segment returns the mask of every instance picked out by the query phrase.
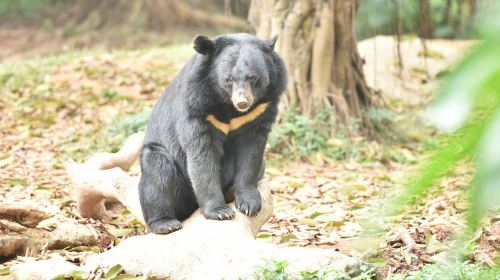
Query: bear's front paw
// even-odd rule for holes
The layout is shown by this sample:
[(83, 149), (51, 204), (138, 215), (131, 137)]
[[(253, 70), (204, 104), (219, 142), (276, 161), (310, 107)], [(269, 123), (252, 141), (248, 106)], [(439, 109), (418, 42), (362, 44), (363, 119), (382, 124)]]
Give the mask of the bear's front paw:
[(202, 213), (206, 219), (217, 220), (228, 220), (232, 219), (235, 215), (235, 213), (231, 208), (226, 205), (222, 206), (216, 207), (207, 207), (203, 209), (202, 208)]
[(239, 211), (248, 216), (253, 216), (257, 215), (261, 208), (261, 197), (259, 192), (256, 187), (251, 189), (246, 189), (245, 191), (239, 192), (235, 194), (235, 201), (236, 207)]
[(182, 228), (182, 226), (181, 222), (174, 218), (165, 218), (149, 223), (148, 227), (149, 227), (150, 232), (157, 234), (167, 234), (178, 230)]

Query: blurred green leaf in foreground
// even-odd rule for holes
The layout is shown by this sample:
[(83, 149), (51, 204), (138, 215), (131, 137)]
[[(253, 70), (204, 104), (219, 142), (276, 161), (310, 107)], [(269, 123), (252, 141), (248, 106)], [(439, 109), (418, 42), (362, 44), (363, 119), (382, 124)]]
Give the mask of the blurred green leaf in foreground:
[(481, 217), (487, 210), (500, 205), (500, 142), (500, 78), (500, 35), (499, 33), (488, 37), (472, 50), (444, 83), (430, 111), (433, 121), (439, 128), (450, 133), (441, 136), (440, 146), (436, 149), (422, 166), (420, 173), (409, 181), (408, 188), (404, 195), (396, 204), (399, 210), (414, 197), (425, 194), (435, 181), (445, 176), (457, 166), (462, 160), (475, 160), (475, 173), (470, 192), (470, 206), (467, 224), (470, 233), (475, 230)]

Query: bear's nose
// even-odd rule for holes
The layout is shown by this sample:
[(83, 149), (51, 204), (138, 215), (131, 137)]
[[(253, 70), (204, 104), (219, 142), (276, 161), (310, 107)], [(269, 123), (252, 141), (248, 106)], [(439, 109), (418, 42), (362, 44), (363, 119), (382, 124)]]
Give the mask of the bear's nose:
[(246, 101), (240, 101), (238, 102), (237, 102), (236, 106), (241, 109), (243, 109), (247, 107), (248, 107), (248, 102)]

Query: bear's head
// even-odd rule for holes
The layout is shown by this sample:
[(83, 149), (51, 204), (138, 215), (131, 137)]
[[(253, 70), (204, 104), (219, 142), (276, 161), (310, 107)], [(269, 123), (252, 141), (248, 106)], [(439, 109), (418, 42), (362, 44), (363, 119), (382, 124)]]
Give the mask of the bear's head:
[[(274, 90), (283, 91), (286, 81), (286, 74), (282, 61), (274, 50), (274, 46), (277, 40), (277, 36), (267, 40), (261, 40), (249, 34), (243, 33), (220, 36), (212, 40), (204, 36), (199, 35), (194, 38), (193, 45), (194, 49), (210, 61), (212, 69), (211, 74), (214, 78), (220, 94), (224, 102), (232, 104), (237, 111), (245, 112), (255, 103), (269, 93), (270, 89)], [(273, 83), (278, 85), (273, 87)]]

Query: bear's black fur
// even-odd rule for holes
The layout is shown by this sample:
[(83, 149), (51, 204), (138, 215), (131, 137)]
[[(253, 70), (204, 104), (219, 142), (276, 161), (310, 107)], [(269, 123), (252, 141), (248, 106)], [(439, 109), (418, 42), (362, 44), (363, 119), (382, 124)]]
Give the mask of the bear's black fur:
[(226, 205), (223, 194), (233, 185), (236, 207), (243, 213), (250, 216), (256, 215), (261, 207), (261, 198), (256, 184), (263, 177), (264, 165), (263, 156), (268, 134), (277, 115), (279, 98), (286, 87), (286, 71), (282, 60), (273, 49), (277, 37), (264, 41), (248, 34), (221, 35), (212, 40), (198, 35), (194, 40), (194, 48), (198, 53), (193, 56), (167, 88), (154, 107), (148, 125), (140, 158), (142, 173), (139, 186), (140, 201), (144, 217), (151, 232), (168, 233), (181, 228), (181, 221), (189, 216), (199, 207), (206, 218), (222, 220), (233, 218), (235, 212)]

